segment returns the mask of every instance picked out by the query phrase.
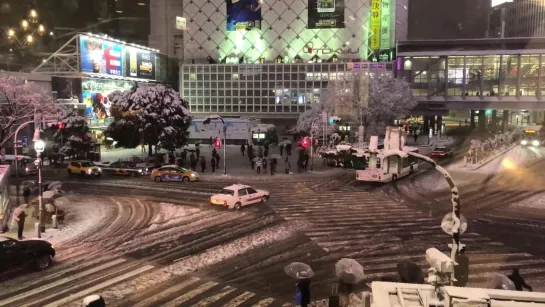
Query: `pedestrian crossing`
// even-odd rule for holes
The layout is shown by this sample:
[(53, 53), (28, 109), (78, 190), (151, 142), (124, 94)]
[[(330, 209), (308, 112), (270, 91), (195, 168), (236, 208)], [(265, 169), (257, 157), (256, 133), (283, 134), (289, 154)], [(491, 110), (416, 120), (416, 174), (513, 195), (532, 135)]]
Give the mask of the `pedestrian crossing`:
[[(45, 272), (36, 273), (0, 284), (0, 306), (77, 306), (87, 293), (102, 294), (111, 306), (281, 306), (294, 300), (294, 281), (283, 273), (283, 267), (292, 262), (303, 262), (311, 265), (316, 274), (313, 280), (313, 299), (329, 297), (334, 278), (334, 264), (341, 258), (353, 258), (363, 265), (367, 283), (379, 280), (397, 280), (397, 261), (409, 258), (426, 270), (425, 249), (435, 247), (447, 253), (451, 238), (440, 230), (440, 217), (407, 203), (395, 201), (373, 190), (366, 191), (330, 189), (346, 183), (345, 177), (327, 179), (277, 182), (255, 182), (254, 187), (270, 190), (271, 200), (265, 205), (255, 205), (236, 213), (207, 205), (209, 196), (231, 182), (203, 182), (195, 184), (162, 183), (157, 191), (148, 187), (139, 194), (113, 198), (125, 207), (140, 200), (144, 209), (137, 206), (133, 214), (139, 217), (135, 223), (112, 217), (113, 226), (102, 228), (106, 233), (95, 234), (93, 239), (81, 239), (77, 244), (61, 247), (58, 251), (61, 261)], [(545, 272), (545, 260), (491, 238), (490, 233), (481, 233), (484, 226), (470, 226), (468, 232), (463, 234), (461, 242), (467, 245), (470, 262), (470, 281), (475, 285), (483, 285), (491, 273), (508, 273), (514, 265), (536, 290), (545, 290), (542, 276)], [(161, 199), (188, 208), (185, 215), (161, 214), (157, 203)], [(102, 184), (100, 190), (102, 195), (120, 193), (120, 186)], [(98, 237), (105, 241), (96, 252), (85, 253)], [(299, 225), (286, 235), (274, 236), (270, 233), (281, 233), (294, 224)], [(124, 240), (110, 239), (107, 234), (113, 231)], [(63, 251), (77, 252), (77, 256), (63, 255)], [(251, 249), (245, 245), (248, 241), (257, 242)], [(494, 202), (502, 201), (493, 197)]]

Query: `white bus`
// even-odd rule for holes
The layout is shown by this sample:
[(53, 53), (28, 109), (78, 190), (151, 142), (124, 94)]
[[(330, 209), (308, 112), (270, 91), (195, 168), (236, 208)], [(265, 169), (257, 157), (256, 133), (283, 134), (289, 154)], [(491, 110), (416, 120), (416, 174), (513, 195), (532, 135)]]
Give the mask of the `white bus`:
[(364, 170), (358, 170), (356, 173), (356, 180), (371, 182), (391, 182), (413, 173), (417, 171), (419, 166), (418, 159), (408, 155), (406, 152), (411, 152), (418, 153), (418, 148), (414, 147), (404, 147), (403, 151), (397, 150), (380, 150), (375, 153), (370, 153), (368, 168)]

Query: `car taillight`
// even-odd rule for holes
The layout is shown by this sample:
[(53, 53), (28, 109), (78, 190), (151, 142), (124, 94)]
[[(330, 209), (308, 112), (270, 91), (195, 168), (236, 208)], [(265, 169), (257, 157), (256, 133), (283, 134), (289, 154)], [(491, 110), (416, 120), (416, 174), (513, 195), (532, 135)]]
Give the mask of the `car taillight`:
[(356, 174), (356, 178), (359, 178), (359, 174), (357, 172)]
[(444, 156), (446, 154), (442, 153), (441, 152), (440, 156)]
[(227, 207), (227, 201), (225, 199), (223, 203), (225, 207), (226, 205)]

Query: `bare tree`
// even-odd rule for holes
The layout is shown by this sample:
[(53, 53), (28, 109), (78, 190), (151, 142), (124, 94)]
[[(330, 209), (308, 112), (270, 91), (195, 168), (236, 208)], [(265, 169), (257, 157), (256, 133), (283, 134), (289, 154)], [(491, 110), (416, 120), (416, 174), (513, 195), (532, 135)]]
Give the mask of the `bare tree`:
[(33, 83), (27, 83), (23, 79), (7, 76), (0, 76), (0, 147), (2, 147), (6, 142), (12, 138), (17, 128), (23, 123), (33, 119), (35, 114), (39, 113), (43, 116), (48, 117), (55, 117), (59, 119), (63, 118), (67, 113), (66, 109), (53, 101), (53, 97), (42, 88)]

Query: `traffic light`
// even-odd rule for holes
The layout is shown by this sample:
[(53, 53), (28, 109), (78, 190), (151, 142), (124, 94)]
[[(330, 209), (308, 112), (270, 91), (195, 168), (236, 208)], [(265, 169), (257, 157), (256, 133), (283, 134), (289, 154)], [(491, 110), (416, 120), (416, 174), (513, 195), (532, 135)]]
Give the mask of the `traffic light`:
[(216, 138), (214, 142), (214, 145), (216, 149), (220, 149), (221, 145), (221, 140), (218, 138)]
[(301, 142), (301, 146), (306, 149), (310, 145), (310, 141), (308, 137), (304, 137), (302, 141)]
[(64, 123), (60, 122), (58, 124), (58, 129), (61, 130), (65, 128), (65, 127)]
[(61, 130), (65, 128), (65, 124), (61, 122), (56, 122), (58, 123), (47, 123), (48, 128), (50, 128), (54, 130)]
[(339, 124), (341, 122), (341, 118), (340, 118), (336, 116), (333, 116), (329, 117), (329, 124), (331, 125), (335, 124)]

